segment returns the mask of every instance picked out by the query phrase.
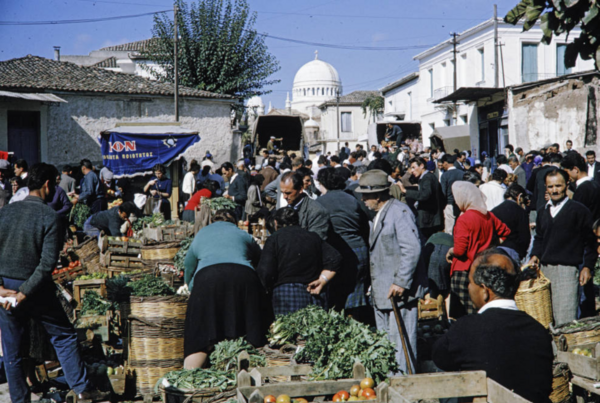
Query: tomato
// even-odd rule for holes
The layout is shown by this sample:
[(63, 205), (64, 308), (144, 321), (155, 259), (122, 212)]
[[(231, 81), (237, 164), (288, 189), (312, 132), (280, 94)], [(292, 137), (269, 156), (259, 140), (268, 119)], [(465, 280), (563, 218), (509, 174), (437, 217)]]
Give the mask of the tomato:
[(267, 395), (264, 399), (264, 403), (276, 403), (277, 398), (273, 395)]
[(350, 395), (353, 396), (358, 396), (358, 395), (360, 391), (361, 390), (360, 385), (353, 385), (350, 390)]
[(121, 237), (121, 240), (124, 242), (128, 242), (129, 238), (127, 237)]
[(367, 389), (363, 389), (363, 397), (367, 398), (367, 399), (371, 397), (371, 396), (375, 396), (375, 391), (371, 388), (365, 388)]
[(337, 393), (333, 396), (332, 401), (335, 402), (342, 402), (342, 400), (339, 394), (340, 393)]
[(75, 262), (70, 262), (68, 266), (70, 268), (74, 268), (75, 266)]
[(348, 400), (350, 396), (348, 392), (342, 390), (337, 393), (344, 402)]
[(292, 400), (292, 403), (308, 403), (308, 401), (306, 399), (302, 398), (296, 398)]
[(78, 260), (76, 261), (75, 262), (75, 267), (81, 266), (81, 262)]
[(361, 389), (373, 388), (375, 385), (375, 383), (373, 379), (371, 378), (365, 378), (361, 381), (360, 385)]
[(276, 400), (276, 403), (291, 403), (291, 401), (290, 396), (286, 395), (279, 395)]

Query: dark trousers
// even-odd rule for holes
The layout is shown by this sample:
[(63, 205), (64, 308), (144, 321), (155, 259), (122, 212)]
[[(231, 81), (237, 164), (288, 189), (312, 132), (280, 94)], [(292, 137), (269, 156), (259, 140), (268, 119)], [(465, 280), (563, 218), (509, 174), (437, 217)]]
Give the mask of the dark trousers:
[[(30, 402), (30, 393), (22, 366), (21, 349), (27, 323), (31, 317), (42, 324), (49, 335), (65, 375), (69, 387), (79, 394), (88, 388), (87, 373), (79, 352), (76, 332), (69, 320), (57, 297), (53, 285), (49, 286), (30, 297), (10, 312), (0, 307), (0, 328), (2, 341), (3, 357), (11, 400), (14, 403), (25, 403)], [(4, 278), (4, 288), (17, 290), (24, 281)]]

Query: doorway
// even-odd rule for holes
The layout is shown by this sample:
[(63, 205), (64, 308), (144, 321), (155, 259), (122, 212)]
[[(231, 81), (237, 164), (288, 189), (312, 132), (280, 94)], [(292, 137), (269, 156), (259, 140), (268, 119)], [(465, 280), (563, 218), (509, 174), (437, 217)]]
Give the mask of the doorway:
[(8, 110), (7, 117), (8, 151), (14, 152), (14, 159), (25, 159), (30, 166), (41, 161), (40, 146), (40, 111), (12, 111)]

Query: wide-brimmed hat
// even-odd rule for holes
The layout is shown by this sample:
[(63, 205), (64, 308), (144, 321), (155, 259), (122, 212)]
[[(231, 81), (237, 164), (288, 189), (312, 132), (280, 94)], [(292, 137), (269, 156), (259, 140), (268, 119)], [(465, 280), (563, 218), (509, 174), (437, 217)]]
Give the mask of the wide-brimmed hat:
[(388, 174), (381, 170), (370, 170), (361, 175), (359, 182), (359, 186), (355, 190), (356, 192), (361, 193), (375, 193), (384, 191), (390, 188), (391, 184), (388, 180)]

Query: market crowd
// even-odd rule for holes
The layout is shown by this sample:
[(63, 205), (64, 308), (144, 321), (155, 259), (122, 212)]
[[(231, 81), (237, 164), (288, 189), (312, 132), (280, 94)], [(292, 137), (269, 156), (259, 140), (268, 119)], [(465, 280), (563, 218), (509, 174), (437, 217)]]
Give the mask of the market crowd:
[[(339, 310), (382, 331), (396, 344), (400, 373), (417, 372), (417, 326), (419, 298), (445, 299), (449, 316), (457, 321), (433, 347), (433, 361), (443, 370), (487, 370), (488, 376), (532, 401), (546, 401), (551, 388), (553, 355), (548, 332), (530, 316), (518, 310), (514, 298), (521, 280), (540, 271), (551, 281), (554, 325), (561, 325), (578, 318), (597, 315), (592, 281), (600, 236), (600, 167), (592, 150), (580, 155), (568, 141), (563, 152), (557, 143), (526, 152), (509, 144), (501, 155), (473, 157), (469, 151), (444, 152), (426, 147), (391, 127), (382, 143), (365, 150), (360, 144), (351, 150), (347, 142), (337, 155), (321, 155), (314, 161), (278, 147), (281, 139), (272, 138), (257, 159), (249, 144), (239, 160), (217, 164), (208, 151), (202, 161), (186, 161), (179, 189), (180, 206), (170, 206), (173, 184), (163, 164), (154, 167), (152, 176), (136, 182), (116, 179), (107, 167), (99, 169), (83, 159), (78, 167), (37, 164), (30, 168), (24, 160), (0, 163), (0, 296), (16, 298), (17, 308), (6, 302), (0, 316), (4, 362), (12, 397), (27, 389), (18, 358), (24, 319), (41, 319), (55, 346), (70, 385), (79, 394), (94, 394), (76, 351), (76, 338), (52, 291), (50, 273), (66, 237), (67, 224), (79, 215), (84, 233), (95, 237), (101, 232), (115, 236), (130, 234), (135, 217), (161, 212), (169, 220), (174, 210), (182, 220), (195, 223), (202, 218), (202, 200), (221, 197), (228, 199), (233, 208), (216, 211), (198, 231), (185, 260), (185, 281), (190, 291), (185, 334), (185, 368), (203, 367), (213, 346), (221, 340), (243, 336), (253, 345), (264, 345), (267, 326), (275, 315), (284, 315), (310, 305)], [(263, 221), (270, 236), (260, 246), (254, 233), (240, 229), (241, 224), (250, 228)], [(402, 332), (397, 325), (394, 308), (398, 309)]]

